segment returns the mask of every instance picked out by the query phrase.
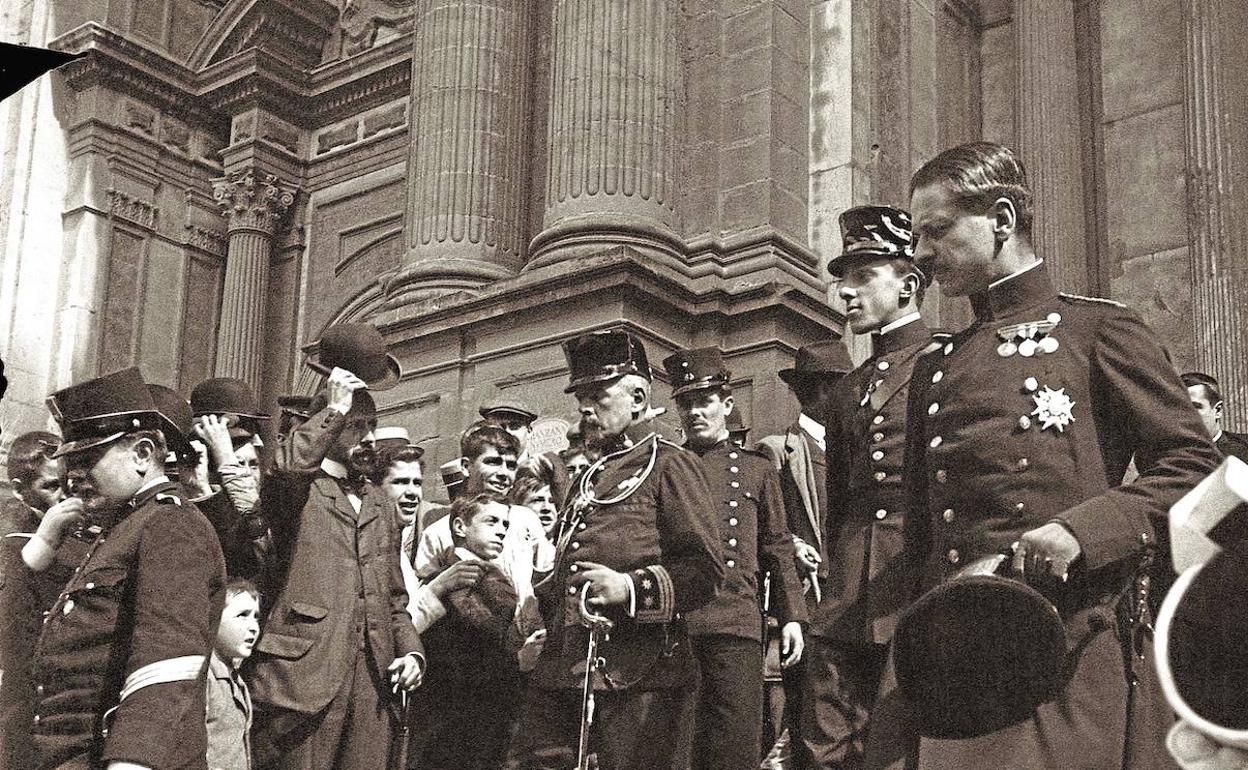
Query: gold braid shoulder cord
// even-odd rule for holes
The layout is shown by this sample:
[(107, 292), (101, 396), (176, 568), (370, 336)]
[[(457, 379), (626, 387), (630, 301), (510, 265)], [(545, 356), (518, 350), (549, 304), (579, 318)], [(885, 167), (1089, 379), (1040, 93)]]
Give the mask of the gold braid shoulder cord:
[(559, 534), (556, 540), (558, 554), (562, 555), (576, 527), (593, 508), (618, 504), (634, 494), (653, 471), (657, 461), (659, 441), (653, 434), (642, 440), (650, 442), (650, 455), (646, 464), (620, 485), (625, 489), (618, 494), (607, 498), (596, 498), (594, 487), (594, 480), (608, 462), (635, 450), (637, 444), (603, 456), (596, 461), (583, 472), (578, 479), (576, 493), (560, 515), (560, 523)]

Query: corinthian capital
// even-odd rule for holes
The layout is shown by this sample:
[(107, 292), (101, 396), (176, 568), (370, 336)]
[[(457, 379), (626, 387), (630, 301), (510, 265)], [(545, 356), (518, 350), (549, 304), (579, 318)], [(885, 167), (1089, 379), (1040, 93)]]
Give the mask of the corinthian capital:
[(214, 197), (228, 221), (228, 229), (232, 231), (242, 229), (257, 230), (273, 236), (294, 200), (295, 187), (280, 180), (275, 175), (248, 169), (243, 171), (233, 172), (222, 178), (214, 180)]

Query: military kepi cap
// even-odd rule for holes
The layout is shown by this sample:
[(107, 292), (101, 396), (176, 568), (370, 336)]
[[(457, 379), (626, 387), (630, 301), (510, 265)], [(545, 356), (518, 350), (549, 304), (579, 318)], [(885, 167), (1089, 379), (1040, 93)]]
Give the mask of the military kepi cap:
[(564, 343), (564, 351), (570, 370), (570, 383), (565, 389), (565, 393), (572, 393), (580, 386), (589, 383), (610, 381), (631, 374), (639, 375), (648, 380), (653, 380), (645, 349), (641, 341), (631, 333), (621, 330), (610, 330), (581, 335)]
[(674, 398), (694, 390), (723, 387), (729, 385), (730, 373), (724, 365), (721, 350), (717, 346), (691, 349), (679, 350), (664, 359), (663, 364), (673, 388), (671, 396)]
[(112, 442), (131, 432), (143, 430), (160, 430), (164, 423), (138, 368), (132, 367), (68, 387), (51, 395), (47, 400), (48, 408), (61, 427), (63, 441), (52, 457), (58, 457)]
[(856, 368), (842, 340), (833, 339), (804, 346), (798, 349), (793, 367), (780, 370), (778, 374), (785, 383), (791, 385), (801, 381), (831, 375), (844, 375)]
[[(865, 205), (851, 208), (841, 214), (839, 220), (842, 237), (842, 253), (828, 262), (828, 271), (835, 277), (842, 278), (848, 266), (864, 259), (895, 258), (914, 260), (912, 226), (910, 214), (902, 209), (880, 205)], [(916, 271), (926, 284), (931, 282), (916, 266)]]

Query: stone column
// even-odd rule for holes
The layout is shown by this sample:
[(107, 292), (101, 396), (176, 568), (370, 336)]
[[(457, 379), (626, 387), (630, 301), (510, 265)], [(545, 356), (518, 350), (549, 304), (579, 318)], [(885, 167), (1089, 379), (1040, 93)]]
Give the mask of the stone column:
[(214, 196), (228, 220), (228, 246), (214, 370), (216, 376), (234, 377), (243, 380), (259, 391), (263, 370), (263, 346), (270, 259), (276, 234), (285, 214), (294, 201), (294, 189), (273, 175), (248, 170), (233, 173), (214, 181)]
[(1248, 8), (1221, 0), (1188, 0), (1184, 5), (1186, 35), (1185, 88), (1188, 219), (1192, 272), (1196, 368), (1218, 378), (1225, 404), (1224, 425), (1233, 430), (1248, 430), (1248, 224), (1248, 160), (1243, 153), (1248, 144), (1248, 109), (1241, 92), (1248, 73), (1248, 47), (1241, 33), (1248, 21)]
[(473, 289), (520, 271), (526, 235), (523, 229), (528, 65), (530, 0), (428, 0), (419, 14), (414, 27), (406, 230), (407, 250), (401, 270), (385, 284), (388, 300), (392, 305), (458, 290)]
[(1033, 246), (1044, 259), (1057, 287), (1064, 292), (1086, 293), (1088, 282), (1080, 140), (1079, 88), (1075, 47), (1074, 12), (1072, 0), (1015, 0), (1014, 7), (1018, 63), (1016, 148), (1026, 167), (1034, 197)]
[(625, 243), (652, 255), (678, 256), (681, 248), (674, 229), (676, 115), (680, 74), (676, 50), (677, 0), (555, 0), (552, 13), (551, 66), (551, 101), (547, 128), (549, 153), (543, 231), (531, 243), (529, 268), (539, 267)]

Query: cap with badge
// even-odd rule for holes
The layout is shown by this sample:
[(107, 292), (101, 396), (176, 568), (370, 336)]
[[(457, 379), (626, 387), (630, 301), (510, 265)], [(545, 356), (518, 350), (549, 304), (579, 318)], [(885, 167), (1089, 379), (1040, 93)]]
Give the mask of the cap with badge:
[(129, 433), (142, 430), (160, 430), (164, 423), (138, 368), (133, 367), (70, 386), (51, 395), (47, 401), (48, 408), (60, 426), (63, 440), (52, 457), (58, 457), (110, 443)]
[[(1248, 624), (1248, 464), (1229, 456), (1217, 469), (1171, 507), (1168, 518), (1173, 566), (1179, 575), (1157, 613), (1154, 650), (1157, 673), (1168, 702), (1182, 720), (1218, 744), (1243, 749), (1248, 748), (1248, 634), (1243, 633)], [(1167, 742), (1177, 739), (1173, 731)]]
[(387, 352), (385, 340), (381, 333), (371, 324), (359, 322), (333, 324), (324, 331), (319, 342), (314, 343), (315, 351), (305, 359), (305, 365), (326, 376), (336, 367), (350, 372), (360, 378), (373, 390), (387, 390), (397, 385), (401, 377), (401, 370), (398, 360)]
[(192, 389), (190, 403), (194, 417), (210, 414), (223, 415), (226, 419), (231, 437), (236, 438), (258, 434), (260, 428), (259, 423), (270, 419), (269, 415), (261, 413), (255, 393), (245, 381), (228, 377), (219, 377), (202, 381)]
[(728, 385), (731, 375), (724, 365), (720, 349), (716, 347), (699, 348), (679, 350), (664, 359), (663, 365), (667, 373), (673, 389), (671, 394), (673, 398), (695, 390), (711, 388), (720, 388)]
[(487, 401), (480, 406), (478, 411), (482, 418), (492, 418), (517, 417), (528, 424), (537, 419), (538, 415), (529, 404), (517, 399), (499, 397)]
[(147, 384), (148, 389), (162, 421), (162, 429), (169, 451), (176, 453), (184, 462), (197, 462), (198, 453), (190, 442), (194, 435), (194, 417), (191, 404), (178, 393), (169, 387), (153, 384)]
[(843, 375), (852, 371), (855, 367), (843, 342), (839, 340), (829, 340), (798, 348), (793, 367), (780, 370), (778, 374), (785, 383), (791, 385), (814, 378), (824, 377), (831, 374)]
[[(902, 258), (914, 261), (912, 226), (910, 214), (904, 210), (884, 205), (864, 205), (848, 209), (840, 215), (839, 220), (842, 236), (842, 253), (829, 261), (827, 269), (834, 277), (841, 278), (848, 266), (864, 260), (887, 258)], [(916, 273), (922, 278), (925, 285), (930, 284), (930, 278), (915, 266)]]
[(570, 383), (565, 389), (565, 393), (573, 393), (579, 387), (586, 384), (614, 380), (632, 373), (652, 381), (652, 374), (644, 346), (640, 340), (631, 333), (621, 330), (610, 330), (581, 335), (564, 343), (564, 353), (570, 369)]

